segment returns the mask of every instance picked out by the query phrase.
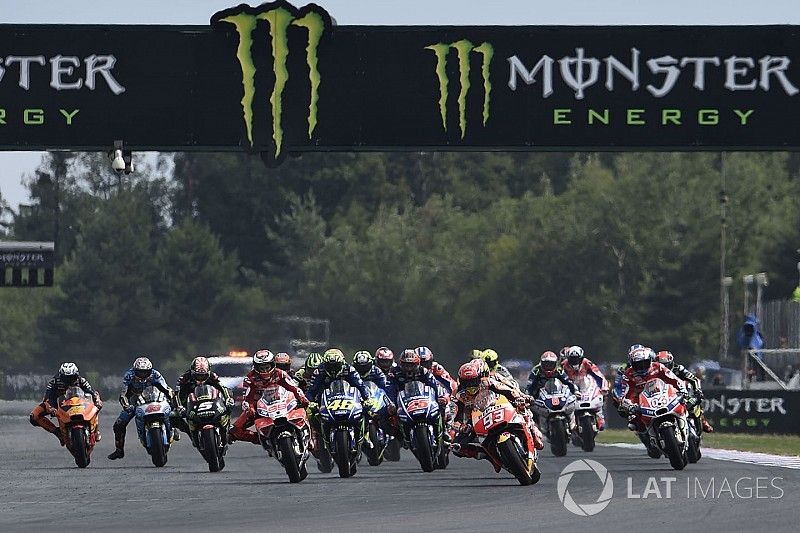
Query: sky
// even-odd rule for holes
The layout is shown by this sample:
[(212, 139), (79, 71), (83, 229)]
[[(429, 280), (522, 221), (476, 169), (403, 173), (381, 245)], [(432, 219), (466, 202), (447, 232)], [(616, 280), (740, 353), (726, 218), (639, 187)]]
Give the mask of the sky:
[[(489, 0), (476, 1), (458, 0), (315, 0), (317, 4), (325, 8), (340, 25), (625, 25), (674, 24), (679, 25), (800, 24), (800, 7), (797, 0), (771, 0), (764, 2), (749, 0), (509, 0), (505, 1)], [(0, 23), (31, 24), (43, 23), (56, 24), (94, 23), (99, 24), (179, 24), (206, 25), (215, 11), (241, 4), (244, 0), (105, 0), (101, 3), (95, 0), (34, 0), (0, 0)], [(0, 193), (13, 208), (27, 201), (26, 190), (22, 184), (22, 176), (33, 172), (42, 157), (40, 152), (0, 152)], [(294, 5), (302, 6), (309, 2), (302, 0), (293, 0)], [(249, 1), (250, 5), (259, 5), (259, 1)], [(0, 57), (7, 53), (0, 50)]]

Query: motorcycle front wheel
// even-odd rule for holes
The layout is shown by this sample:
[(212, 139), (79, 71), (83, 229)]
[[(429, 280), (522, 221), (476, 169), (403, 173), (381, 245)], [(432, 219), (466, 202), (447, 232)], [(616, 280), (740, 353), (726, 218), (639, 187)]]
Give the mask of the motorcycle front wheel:
[(551, 451), (556, 456), (565, 456), (567, 453), (567, 434), (564, 420), (556, 418), (549, 421), (550, 431), (550, 436), (549, 434)]
[(220, 458), (218, 454), (218, 445), (216, 432), (214, 428), (210, 428), (202, 430), (201, 441), (201, 445), (203, 450), (202, 454), (207, 462), (210, 472), (217, 472), (221, 470)]
[(298, 483), (303, 479), (295, 452), (293, 438), (289, 436), (285, 436), (279, 440), (277, 448), (280, 452), (283, 465), (291, 483)]
[(675, 435), (675, 428), (672, 425), (659, 427), (659, 433), (661, 438), (664, 443), (664, 449), (665, 453), (669, 459), (671, 466), (676, 470), (681, 470), (685, 468), (687, 461), (684, 460), (684, 455), (680, 445)]
[(513, 440), (510, 438), (498, 445), (498, 451), (504, 466), (511, 472), (521, 485), (526, 486), (535, 483), (529, 474), (522, 458)]
[(162, 467), (166, 464), (167, 460), (166, 452), (164, 448), (162, 432), (162, 427), (149, 427), (147, 430), (150, 441), (150, 453), (153, 464), (157, 467)]
[(70, 431), (70, 437), (73, 456), (74, 456), (76, 465), (80, 468), (86, 468), (90, 462), (90, 458), (86, 439), (86, 435), (82, 427), (72, 427)]
[(423, 425), (419, 425), (413, 428), (413, 432), (414, 450), (421, 467), (424, 472), (432, 472), (434, 469), (434, 461), (431, 446), (428, 428)]
[(344, 430), (338, 430), (335, 435), (335, 453), (334, 458), (338, 468), (339, 476), (343, 478), (351, 477), (354, 474), (351, 472), (350, 449), (350, 436), (348, 431)]

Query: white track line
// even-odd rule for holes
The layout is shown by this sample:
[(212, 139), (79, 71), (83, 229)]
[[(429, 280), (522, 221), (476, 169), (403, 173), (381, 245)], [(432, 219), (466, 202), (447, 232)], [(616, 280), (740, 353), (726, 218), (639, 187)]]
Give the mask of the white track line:
[[(708, 448), (702, 447), (701, 450), (703, 457), (719, 460), (728, 461), (766, 466), (787, 468), (800, 470), (800, 456), (784, 456), (762, 453), (723, 449)], [(598, 444), (601, 446), (645, 450), (644, 444), (621, 443), (611, 443), (609, 444)]]

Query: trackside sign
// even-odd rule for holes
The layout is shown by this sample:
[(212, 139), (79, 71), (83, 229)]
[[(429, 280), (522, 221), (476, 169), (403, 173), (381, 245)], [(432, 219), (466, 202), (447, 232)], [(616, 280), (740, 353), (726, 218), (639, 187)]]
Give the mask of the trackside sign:
[(0, 149), (107, 149), (117, 138), (133, 149), (188, 150), (250, 150), (276, 161), (293, 152), (328, 150), (617, 150), (795, 149), (800, 146), (800, 132), (792, 119), (800, 110), (800, 31), (794, 26), (643, 27), (465, 26), (425, 27), (336, 26), (326, 10), (314, 4), (297, 7), (282, 1), (251, 7), (243, 5), (213, 13), (208, 26), (36, 26), (4, 25), (0, 34)]

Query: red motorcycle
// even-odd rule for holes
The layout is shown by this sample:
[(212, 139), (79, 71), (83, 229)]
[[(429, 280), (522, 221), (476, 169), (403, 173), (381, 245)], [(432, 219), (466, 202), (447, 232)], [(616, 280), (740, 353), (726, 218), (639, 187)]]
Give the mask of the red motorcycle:
[(274, 456), (283, 466), (291, 483), (297, 483), (306, 478), (308, 474), (306, 464), (310, 454), (310, 428), (306, 410), (299, 405), (294, 394), (279, 385), (275, 385), (264, 390), (255, 407), (256, 414), (255, 427), (261, 443), (270, 456)]
[(688, 462), (687, 453), (689, 438), (689, 434), (686, 409), (681, 395), (676, 388), (659, 379), (648, 380), (639, 394), (639, 404), (636, 410), (641, 420), (646, 427), (651, 444), (657, 446), (669, 459), (673, 469), (682, 470)]
[(521, 485), (530, 485), (539, 481), (541, 474), (536, 463), (538, 455), (532, 434), (533, 421), (529, 411), (521, 414), (508, 399), (491, 391), (483, 390), (476, 396), (472, 413), (472, 424), (474, 431), (486, 453), (491, 455), (501, 463), (505, 469), (515, 476)]

